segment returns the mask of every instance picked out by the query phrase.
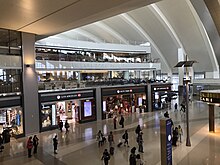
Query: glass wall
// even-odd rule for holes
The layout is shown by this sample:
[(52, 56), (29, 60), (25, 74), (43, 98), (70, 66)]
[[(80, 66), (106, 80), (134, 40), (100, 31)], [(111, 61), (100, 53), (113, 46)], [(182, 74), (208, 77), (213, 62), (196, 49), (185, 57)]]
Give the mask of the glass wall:
[[(0, 67), (0, 94), (5, 93), (11, 93), (20, 92), (21, 90), (21, 61), (20, 57), (17, 57), (22, 55), (21, 46), (21, 32), (5, 29), (0, 29), (0, 60), (1, 58)], [(15, 68), (13, 69), (7, 69), (9, 68)]]
[(0, 55), (12, 55), (21, 56), (21, 32), (5, 29), (0, 29)]
[(19, 69), (0, 69), (0, 94), (3, 93), (11, 93), (20, 92), (21, 90), (21, 70)]

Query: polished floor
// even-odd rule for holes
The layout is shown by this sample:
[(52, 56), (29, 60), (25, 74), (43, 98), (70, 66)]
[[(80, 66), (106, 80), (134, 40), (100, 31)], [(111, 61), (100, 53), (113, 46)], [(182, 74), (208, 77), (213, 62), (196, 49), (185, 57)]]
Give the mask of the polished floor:
[[(125, 128), (123, 129), (118, 126), (117, 130), (113, 130), (113, 122), (112, 119), (84, 124), (71, 124), (71, 128), (69, 133), (62, 133), (58, 130), (51, 131), (42, 133), (38, 135), (40, 142), (38, 150), (38, 153), (30, 158), (27, 157), (26, 142), (27, 138), (13, 139), (10, 144), (5, 145), (4, 152), (0, 153), (0, 165), (22, 165), (26, 164), (31, 165), (71, 165), (102, 165), (103, 163), (101, 159), (102, 154), (105, 148), (109, 149), (109, 144), (105, 143), (100, 149), (95, 138), (98, 131), (100, 128), (106, 136), (112, 129), (114, 134), (115, 146), (115, 154), (111, 158), (109, 164), (112, 165), (128, 165), (128, 159), (131, 147), (135, 146), (137, 147), (135, 131), (136, 126), (139, 124), (143, 127), (144, 148), (144, 152), (141, 156), (147, 165), (157, 165), (161, 164), (160, 155), (160, 118), (163, 118), (164, 111), (158, 111), (149, 113), (125, 115)], [(220, 107), (215, 107), (216, 122), (215, 120), (216, 127), (216, 133), (208, 133), (208, 107), (206, 104), (199, 101), (195, 101), (189, 104), (190, 132), (191, 147), (186, 147), (185, 142), (186, 128), (185, 115), (179, 111), (174, 111), (173, 107), (169, 110), (170, 116), (174, 122), (175, 126), (181, 125), (184, 131), (182, 143), (178, 143), (178, 146), (173, 148), (173, 164), (184, 165), (220, 165)], [(125, 129), (127, 129), (129, 134), (129, 142), (130, 148), (123, 146), (119, 148), (116, 146), (120, 139), (122, 139), (122, 135)], [(59, 142), (57, 155), (53, 154), (52, 138), (57, 134)]]

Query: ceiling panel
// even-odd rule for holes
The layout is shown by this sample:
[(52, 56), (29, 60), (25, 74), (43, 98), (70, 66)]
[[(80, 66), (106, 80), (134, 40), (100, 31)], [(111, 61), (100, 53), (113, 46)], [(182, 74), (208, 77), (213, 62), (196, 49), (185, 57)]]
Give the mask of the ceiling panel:
[(137, 10), (132, 11), (128, 13), (145, 31), (151, 38), (157, 46), (168, 63), (171, 68), (172, 68), (175, 63), (177, 63), (177, 52), (178, 48), (175, 43), (175, 42), (168, 32), (164, 26), (151, 11), (148, 7), (144, 7)]
[(159, 1), (160, 0), (122, 0), (118, 1), (114, 0), (76, 0), (16, 0), (0, 0), (0, 9), (1, 13), (0, 18), (0, 28), (4, 28), (23, 31), (32, 33), (40, 35), (49, 35), (62, 32), (78, 27), (112, 16), (144, 6), (151, 3)]
[[(188, 5), (185, 0), (178, 0), (174, 1), (170, 0), (166, 0), (161, 2), (157, 4), (160, 9), (166, 17), (178, 36), (185, 49), (186, 52), (190, 59), (195, 60), (199, 62), (198, 64), (195, 64), (195, 70), (200, 71), (212, 71), (213, 69), (211, 61), (208, 50), (206, 49), (210, 49), (205, 43), (205, 38), (203, 38), (202, 34), (194, 17)], [(169, 4), (173, 4), (172, 6)], [(209, 61), (208, 63), (206, 62)]]
[(126, 39), (129, 43), (129, 44), (133, 44), (135, 45), (145, 43), (147, 42), (146, 38), (145, 38), (136, 31), (134, 27), (131, 26), (120, 17), (120, 15), (104, 20), (103, 21), (103, 22), (117, 32)]

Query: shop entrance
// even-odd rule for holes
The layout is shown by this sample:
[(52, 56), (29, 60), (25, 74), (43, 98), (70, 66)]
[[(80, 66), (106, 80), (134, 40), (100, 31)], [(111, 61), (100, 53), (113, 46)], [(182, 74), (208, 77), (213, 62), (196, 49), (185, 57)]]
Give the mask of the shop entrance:
[(56, 110), (57, 114), (58, 122), (61, 120), (64, 121), (68, 120), (68, 122), (72, 123), (79, 122), (79, 117), (80, 101), (78, 100), (70, 100), (72, 101), (67, 101), (57, 102), (56, 105)]
[(41, 112), (42, 124), (42, 128), (52, 127), (56, 127), (60, 121), (64, 122), (64, 124), (67, 119), (68, 123), (78, 123), (79, 121), (79, 117), (80, 101), (78, 100), (69, 100), (67, 101), (63, 101), (52, 103), (48, 103), (42, 104)]
[[(115, 113), (122, 114), (126, 113), (141, 112), (142, 112), (142, 107), (143, 109), (144, 103), (142, 102), (146, 102), (146, 95), (144, 94), (131, 94), (129, 95), (120, 95), (105, 97), (103, 97), (103, 104), (106, 104), (106, 108), (105, 110), (107, 114), (108, 112), (108, 118), (111, 118), (114, 112)], [(146, 108), (145, 106), (144, 108)]]

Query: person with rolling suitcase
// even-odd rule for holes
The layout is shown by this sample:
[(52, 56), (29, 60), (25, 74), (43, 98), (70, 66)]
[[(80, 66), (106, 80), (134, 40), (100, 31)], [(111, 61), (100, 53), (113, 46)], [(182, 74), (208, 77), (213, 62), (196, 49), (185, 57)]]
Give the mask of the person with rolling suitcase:
[(124, 138), (124, 145), (125, 147), (127, 143), (127, 147), (129, 147), (128, 142), (128, 133), (126, 129), (125, 132), (122, 137), (123, 140)]
[(120, 139), (119, 142), (117, 145), (117, 147), (121, 147), (123, 143)]
[(114, 137), (112, 131), (110, 131), (110, 134), (108, 136), (109, 147), (112, 147), (112, 145), (114, 142)]

